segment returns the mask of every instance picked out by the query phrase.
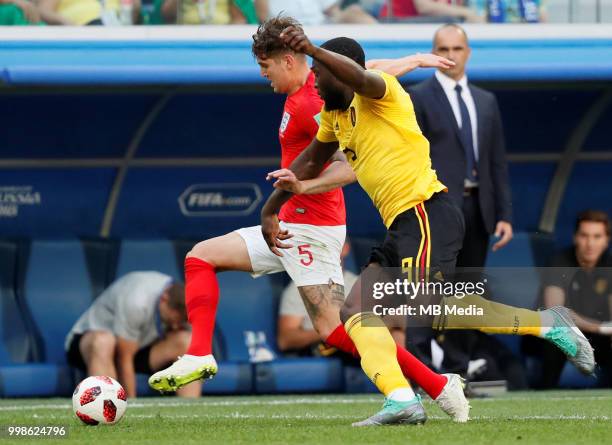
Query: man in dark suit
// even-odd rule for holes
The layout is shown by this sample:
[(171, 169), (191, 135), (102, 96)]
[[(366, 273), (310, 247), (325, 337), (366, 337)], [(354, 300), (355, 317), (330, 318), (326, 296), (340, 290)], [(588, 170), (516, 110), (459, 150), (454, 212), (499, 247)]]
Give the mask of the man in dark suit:
[(496, 99), (493, 94), (468, 83), (465, 70), (471, 51), (465, 31), (459, 25), (449, 24), (441, 27), (434, 36), (432, 52), (456, 62), (453, 67), (436, 71), (435, 75), (409, 89), (421, 130), (430, 142), (432, 163), (441, 181), (446, 185), (453, 200), (463, 209), (466, 225), (464, 243), (457, 260), (457, 267), (484, 267), (490, 235), (494, 234), (498, 239), (491, 250), (495, 251), (507, 244), (513, 236), (511, 221), (511, 200), (502, 124)]

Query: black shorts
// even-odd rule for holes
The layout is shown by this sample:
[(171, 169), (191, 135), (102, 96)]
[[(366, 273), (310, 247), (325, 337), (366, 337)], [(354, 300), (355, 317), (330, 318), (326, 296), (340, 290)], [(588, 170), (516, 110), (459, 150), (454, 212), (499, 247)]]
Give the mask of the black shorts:
[[(87, 372), (86, 365), (80, 352), (79, 343), (84, 334), (75, 334), (72, 339), (67, 352), (66, 352), (68, 364), (83, 371)], [(150, 368), (150, 353), (153, 343), (138, 350), (138, 351), (134, 357), (134, 365), (136, 373), (151, 374), (155, 371)]]
[(389, 228), (382, 245), (374, 248), (371, 253), (369, 263), (379, 263), (382, 267), (401, 268), (415, 281), (432, 278), (441, 271), (443, 279), (453, 277), (455, 269), (457, 256), (462, 246), (465, 226), (462, 212), (452, 201), (446, 192), (440, 192), (435, 194), (428, 200), (398, 215)]

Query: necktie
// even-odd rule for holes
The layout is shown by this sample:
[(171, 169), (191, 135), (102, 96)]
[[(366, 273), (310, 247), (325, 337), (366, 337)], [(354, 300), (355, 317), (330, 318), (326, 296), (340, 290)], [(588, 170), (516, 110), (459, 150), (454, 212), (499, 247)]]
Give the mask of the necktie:
[(474, 151), (471, 120), (467, 107), (461, 95), (462, 88), (458, 83), (455, 87), (460, 110), (462, 124), (460, 129), (460, 133), (464, 147), (466, 158), (466, 178), (474, 182), (476, 181), (476, 161)]

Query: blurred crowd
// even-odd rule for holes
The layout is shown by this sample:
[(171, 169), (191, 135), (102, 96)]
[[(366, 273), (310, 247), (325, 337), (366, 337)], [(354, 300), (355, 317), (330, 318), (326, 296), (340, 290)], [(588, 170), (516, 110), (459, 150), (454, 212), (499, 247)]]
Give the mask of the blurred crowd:
[(0, 25), (67, 25), (71, 26), (94, 25), (110, 26), (121, 25), (156, 25), (173, 24), (200, 25), (255, 24), (282, 13), (293, 17), (305, 25), (316, 25), (336, 23), (368, 24), (413, 22), (422, 23), (435, 22), (510, 23), (539, 22), (547, 20), (542, 0), (0, 0)]

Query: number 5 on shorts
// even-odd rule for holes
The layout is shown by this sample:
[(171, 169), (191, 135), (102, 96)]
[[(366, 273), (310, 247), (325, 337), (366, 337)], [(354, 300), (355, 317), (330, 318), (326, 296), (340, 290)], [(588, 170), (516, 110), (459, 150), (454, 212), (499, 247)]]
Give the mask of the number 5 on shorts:
[(308, 259), (303, 258), (299, 261), (305, 266), (309, 266), (314, 260), (313, 256), (310, 250), (311, 245), (307, 244), (303, 244), (305, 245), (299, 245), (298, 248), (299, 255), (306, 255)]

